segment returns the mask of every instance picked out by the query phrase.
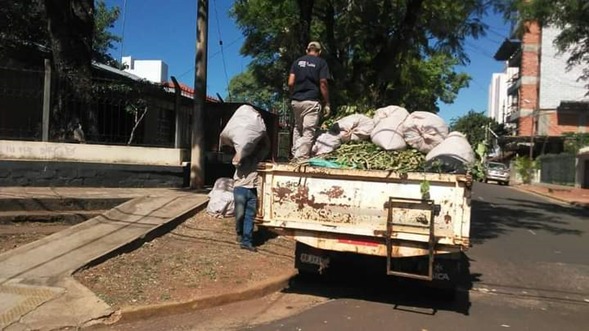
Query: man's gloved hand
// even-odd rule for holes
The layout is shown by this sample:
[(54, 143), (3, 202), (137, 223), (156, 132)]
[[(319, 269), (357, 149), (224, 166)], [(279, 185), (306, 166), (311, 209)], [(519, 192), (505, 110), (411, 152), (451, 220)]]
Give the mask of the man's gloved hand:
[(323, 108), (323, 118), (328, 118), (331, 114), (331, 112), (330, 105), (325, 105)]

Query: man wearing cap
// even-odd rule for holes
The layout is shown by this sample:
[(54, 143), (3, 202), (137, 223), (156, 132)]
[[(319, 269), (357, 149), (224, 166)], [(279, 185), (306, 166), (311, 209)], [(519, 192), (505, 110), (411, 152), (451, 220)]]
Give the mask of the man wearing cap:
[(321, 51), (321, 43), (314, 41), (308, 44), (305, 55), (299, 58), (292, 64), (288, 80), (288, 84), (291, 96), (291, 105), (295, 122), (294, 124), (292, 154), (294, 159), (309, 158), (319, 121), (320, 113), (322, 108), (321, 103), (321, 96), (324, 102), (323, 112), (325, 117), (329, 116), (330, 111), (330, 107), (328, 87), (329, 69), (326, 61), (320, 57)]

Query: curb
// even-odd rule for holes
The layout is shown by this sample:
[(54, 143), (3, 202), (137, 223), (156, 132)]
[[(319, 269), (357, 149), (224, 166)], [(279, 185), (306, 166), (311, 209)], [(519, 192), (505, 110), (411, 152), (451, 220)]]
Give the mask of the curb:
[(569, 200), (557, 197), (548, 193), (544, 193), (535, 191), (533, 190), (528, 190), (517, 186), (511, 186), (517, 190), (533, 194), (549, 199), (553, 200), (570, 205), (575, 207), (580, 208), (587, 210), (589, 210), (589, 204), (575, 201), (569, 201)]
[(299, 273), (293, 269), (291, 272), (251, 286), (239, 291), (231, 293), (226, 293), (198, 298), (184, 302), (179, 302), (151, 305), (136, 307), (124, 307), (120, 310), (121, 318), (112, 325), (123, 324), (164, 314), (175, 314), (198, 310), (206, 309), (241, 301), (259, 298), (284, 289), (288, 287), (291, 279)]

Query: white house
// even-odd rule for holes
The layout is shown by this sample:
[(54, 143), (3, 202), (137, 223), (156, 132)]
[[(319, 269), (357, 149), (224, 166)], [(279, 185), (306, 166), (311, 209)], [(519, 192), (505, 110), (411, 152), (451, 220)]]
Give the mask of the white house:
[(127, 57), (122, 57), (122, 62), (127, 68), (123, 70), (145, 79), (154, 83), (163, 83), (168, 81), (168, 67), (166, 63), (161, 60), (137, 60), (129, 56), (125, 56)]

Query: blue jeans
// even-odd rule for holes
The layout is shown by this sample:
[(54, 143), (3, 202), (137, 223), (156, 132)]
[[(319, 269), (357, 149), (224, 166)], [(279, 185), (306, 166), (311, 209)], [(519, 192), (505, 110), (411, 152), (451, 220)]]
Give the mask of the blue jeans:
[(257, 191), (255, 188), (235, 187), (234, 190), (235, 218), (236, 216), (236, 231), (237, 235), (241, 236), (241, 244), (247, 246), (253, 246), (253, 240), (254, 218), (256, 213), (257, 201)]

